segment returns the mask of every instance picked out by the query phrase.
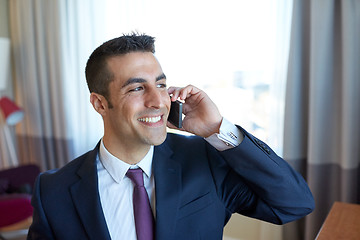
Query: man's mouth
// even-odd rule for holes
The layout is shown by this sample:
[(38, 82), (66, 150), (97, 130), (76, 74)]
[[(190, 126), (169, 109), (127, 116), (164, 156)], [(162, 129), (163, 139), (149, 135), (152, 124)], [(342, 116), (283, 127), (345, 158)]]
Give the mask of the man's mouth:
[(159, 122), (162, 118), (162, 116), (158, 116), (154, 117), (146, 117), (137, 119), (141, 122), (148, 123), (155, 123)]

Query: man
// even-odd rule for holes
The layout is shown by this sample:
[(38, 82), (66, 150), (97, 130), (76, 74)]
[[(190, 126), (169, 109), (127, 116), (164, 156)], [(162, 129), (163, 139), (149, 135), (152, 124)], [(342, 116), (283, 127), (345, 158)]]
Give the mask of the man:
[[(131, 34), (108, 41), (96, 49), (89, 58), (86, 69), (86, 77), (91, 94), (90, 101), (96, 111), (102, 116), (104, 124), (104, 135), (95, 149), (74, 160), (58, 171), (51, 171), (43, 174), (38, 177), (32, 202), (34, 209), (33, 223), (29, 230), (28, 239), (142, 239), (144, 227), (138, 227), (138, 222), (145, 219), (145, 213), (139, 217), (135, 191), (140, 191), (129, 173), (135, 169), (140, 169), (146, 190), (145, 199), (150, 203), (149, 232), (144, 239), (168, 240), (173, 239), (222, 239), (223, 228), (231, 216), (235, 212), (277, 224), (281, 224), (301, 218), (313, 210), (314, 204), (311, 192), (302, 177), (264, 143), (241, 128), (230, 123), (221, 116), (216, 106), (204, 92), (191, 85), (183, 88), (172, 87), (167, 88), (165, 75), (154, 54), (154, 38), (145, 35)], [(184, 136), (166, 133), (166, 126), (173, 127), (167, 120), (171, 102), (177, 99), (184, 101), (183, 111), (185, 115), (182, 130), (192, 133), (196, 136)]]

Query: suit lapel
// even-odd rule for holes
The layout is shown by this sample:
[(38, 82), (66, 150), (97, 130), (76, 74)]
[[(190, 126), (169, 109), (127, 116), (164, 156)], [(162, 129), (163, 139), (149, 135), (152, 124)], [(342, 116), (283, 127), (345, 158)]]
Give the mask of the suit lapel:
[(71, 196), (79, 216), (88, 235), (90, 239), (110, 239), (110, 237), (101, 205), (98, 190), (98, 184), (96, 162), (99, 147), (99, 143), (96, 148), (92, 151), (84, 161), (83, 165), (79, 169), (77, 173), (81, 179), (70, 187)]
[(181, 188), (181, 171), (180, 164), (171, 158), (172, 152), (166, 143), (154, 148), (153, 165), (155, 180), (156, 202), (156, 239), (173, 239), (173, 234), (175, 230), (176, 217), (179, 206), (179, 199)]

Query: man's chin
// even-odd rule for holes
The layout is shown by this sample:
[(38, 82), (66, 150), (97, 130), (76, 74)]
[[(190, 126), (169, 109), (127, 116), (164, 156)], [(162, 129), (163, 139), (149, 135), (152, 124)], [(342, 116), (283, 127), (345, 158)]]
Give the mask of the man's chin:
[(151, 145), (157, 146), (162, 144), (166, 139), (167, 134), (166, 134), (162, 137), (155, 140), (157, 141), (153, 141), (155, 142)]
[(165, 140), (167, 136), (167, 132), (165, 128), (163, 131), (159, 132), (160, 131), (154, 132), (148, 132), (148, 133), (147, 137), (143, 138), (143, 139), (147, 144), (157, 146), (162, 144)]

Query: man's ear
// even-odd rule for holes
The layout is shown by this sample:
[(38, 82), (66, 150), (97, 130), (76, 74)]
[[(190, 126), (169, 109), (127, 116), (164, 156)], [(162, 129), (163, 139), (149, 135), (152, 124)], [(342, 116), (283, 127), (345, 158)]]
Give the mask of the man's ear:
[(100, 94), (92, 92), (90, 96), (90, 101), (94, 108), (100, 115), (105, 116), (108, 109), (108, 103), (104, 96)]

